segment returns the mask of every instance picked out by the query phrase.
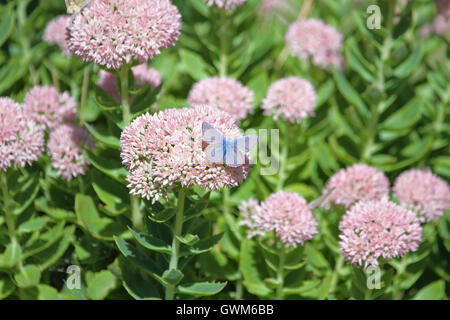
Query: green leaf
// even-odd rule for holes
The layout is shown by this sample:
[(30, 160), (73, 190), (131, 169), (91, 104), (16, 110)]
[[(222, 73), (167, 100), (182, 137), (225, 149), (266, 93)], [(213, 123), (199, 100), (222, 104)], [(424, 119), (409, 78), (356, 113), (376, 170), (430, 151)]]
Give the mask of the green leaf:
[(101, 300), (105, 299), (112, 290), (116, 288), (118, 284), (116, 276), (112, 272), (108, 270), (102, 270), (101, 272), (95, 273), (89, 284), (87, 288), (87, 296), (91, 299), (97, 300)]
[(27, 233), (39, 230), (44, 227), (47, 223), (49, 219), (46, 217), (36, 217), (38, 218), (33, 218), (26, 221), (19, 226), (17, 230), (20, 233)]
[(14, 278), (17, 284), (20, 288), (28, 288), (33, 287), (39, 284), (41, 273), (40, 269), (37, 266), (33, 265), (27, 265), (22, 268), (17, 272), (15, 273)]
[(161, 268), (147, 256), (142, 253), (135, 247), (126, 241), (119, 238), (118, 237), (114, 237), (117, 246), (123, 255), (131, 262), (138, 267), (139, 267), (153, 277), (162, 284), (166, 286), (166, 282), (158, 275), (162, 273)]
[(8, 38), (13, 30), (15, 17), (15, 13), (12, 8), (12, 6), (5, 6), (0, 12), (0, 48), (3, 44)]
[(367, 118), (370, 114), (366, 105), (357, 92), (350, 84), (346, 79), (343, 74), (336, 69), (334, 69), (333, 73), (338, 89), (348, 102), (357, 109), (359, 113), (363, 116)]
[(56, 225), (48, 230), (44, 233), (40, 234), (38, 241), (27, 247), (23, 254), (23, 260), (38, 253), (50, 247), (54, 243), (59, 240), (63, 233), (64, 229), (64, 222), (61, 222)]
[(255, 244), (255, 242), (249, 239), (244, 239), (241, 245), (240, 260), (239, 267), (242, 273), (244, 280), (243, 284), (249, 292), (258, 296), (263, 297), (268, 296), (271, 292), (271, 290), (263, 280), (268, 277), (267, 270), (265, 266), (265, 260), (263, 259), (263, 255), (260, 248)]
[(200, 283), (196, 283), (189, 285), (178, 286), (178, 292), (184, 294), (195, 296), (209, 296), (214, 295), (218, 293), (225, 287), (227, 283), (218, 283), (202, 282), (198, 282)]
[(43, 197), (36, 199), (34, 203), (36, 210), (43, 212), (48, 215), (52, 218), (58, 220), (64, 220), (72, 222), (76, 222), (76, 216), (74, 212), (66, 210), (59, 208), (54, 208), (49, 206), (46, 199)]
[(207, 238), (201, 240), (190, 245), (184, 245), (180, 250), (180, 256), (184, 256), (192, 254), (198, 254), (206, 252), (210, 250), (219, 242), (223, 235), (223, 233), (220, 233)]
[(419, 65), (421, 61), (422, 57), (422, 46), (419, 44), (415, 49), (413, 53), (401, 64), (393, 71), (394, 75), (399, 78), (405, 78), (410, 75), (412, 71), (416, 69)]
[(184, 236), (177, 236), (177, 239), (182, 243), (186, 245), (191, 246), (195, 244), (200, 240), (198, 236), (197, 235), (187, 234)]
[(14, 292), (15, 288), (16, 288), (13, 282), (10, 278), (9, 275), (2, 273), (0, 273), (0, 300), (2, 300), (4, 299)]
[(445, 281), (443, 280), (438, 280), (429, 284), (420, 290), (413, 298), (415, 300), (437, 300), (444, 299), (445, 297)]
[(144, 247), (150, 250), (163, 253), (170, 254), (172, 253), (171, 247), (168, 244), (161, 240), (150, 235), (146, 235), (139, 233), (135, 231), (130, 228), (130, 230), (132, 234), (138, 243)]
[(412, 10), (413, 2), (408, 2), (407, 6), (403, 9), (400, 17), (400, 21), (399, 22), (395, 24), (393, 35), (394, 39), (398, 38), (406, 32), (410, 27), (412, 23)]
[(126, 229), (124, 225), (108, 217), (101, 217), (91, 197), (81, 194), (77, 194), (75, 198), (75, 211), (80, 222), (91, 235), (96, 238), (103, 240), (113, 240), (113, 236), (123, 233)]
[(111, 214), (116, 215), (124, 213), (129, 207), (130, 198), (126, 187), (115, 180), (109, 177), (102, 174), (96, 170), (91, 170), (92, 178), (92, 185), (97, 195), (100, 199), (105, 205), (106, 212)]
[(60, 297), (58, 291), (54, 288), (48, 285), (43, 284), (39, 284), (37, 287), (38, 292), (37, 295), (37, 299), (40, 300), (60, 300)]
[(209, 77), (207, 70), (208, 65), (204, 61), (202, 57), (196, 53), (184, 49), (180, 49), (181, 64), (185, 70), (193, 79), (197, 81), (201, 79)]
[(116, 180), (121, 183), (126, 184), (126, 177), (128, 174), (128, 172), (119, 160), (120, 156), (118, 152), (114, 152), (110, 148), (108, 151), (104, 151), (98, 154), (96, 154), (90, 150), (87, 150), (88, 157), (93, 166), (100, 171)]
[(330, 267), (328, 262), (324, 257), (321, 252), (316, 249), (312, 244), (309, 243), (305, 245), (305, 251), (309, 262), (316, 267), (320, 269), (327, 269)]
[(14, 201), (20, 205), (15, 207), (13, 211), (14, 215), (19, 215), (25, 211), (33, 202), (39, 191), (39, 176), (38, 172), (37, 172), (27, 179), (28, 181), (22, 185), (18, 193), (14, 197)]
[(321, 85), (317, 92), (316, 109), (323, 105), (326, 101), (327, 102), (330, 97), (334, 92), (335, 88), (334, 83), (331, 78), (325, 82), (325, 83)]
[(148, 216), (150, 220), (154, 221), (155, 222), (162, 223), (167, 221), (173, 217), (176, 213), (176, 209), (174, 208), (166, 208), (161, 211), (152, 213), (152, 214)]
[(6, 247), (5, 251), (4, 252), (0, 257), (0, 268), (1, 266), (10, 267), (14, 267), (21, 259), (22, 255), (22, 251), (20, 246), (17, 240), (13, 239)]
[(119, 261), (119, 265), (122, 273), (123, 284), (128, 293), (135, 299), (140, 300), (160, 300), (161, 298), (160, 294), (157, 289), (155, 284), (146, 279), (131, 265), (124, 259), (121, 258)]
[(97, 131), (94, 127), (87, 123), (84, 123), (84, 125), (95, 139), (100, 142), (110, 147), (115, 149), (120, 150), (120, 140), (117, 138), (113, 136), (107, 135), (105, 135)]
[(421, 117), (421, 106), (418, 99), (413, 99), (407, 104), (386, 119), (381, 125), (382, 128), (390, 130), (400, 130), (412, 127)]

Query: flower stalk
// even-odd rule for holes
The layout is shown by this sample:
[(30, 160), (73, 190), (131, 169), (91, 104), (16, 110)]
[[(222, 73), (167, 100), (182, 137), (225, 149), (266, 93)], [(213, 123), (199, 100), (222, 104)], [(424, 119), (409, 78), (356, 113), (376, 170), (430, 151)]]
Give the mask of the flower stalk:
[[(185, 189), (181, 188), (178, 195), (177, 208), (173, 230), (173, 234), (172, 247), (171, 257), (169, 265), (169, 270), (177, 270), (178, 268), (179, 250), (180, 242), (177, 238), (181, 236), (183, 223), (183, 219), (185, 196)], [(168, 284), (166, 288), (165, 297), (166, 300), (173, 300), (175, 293), (175, 284)]]

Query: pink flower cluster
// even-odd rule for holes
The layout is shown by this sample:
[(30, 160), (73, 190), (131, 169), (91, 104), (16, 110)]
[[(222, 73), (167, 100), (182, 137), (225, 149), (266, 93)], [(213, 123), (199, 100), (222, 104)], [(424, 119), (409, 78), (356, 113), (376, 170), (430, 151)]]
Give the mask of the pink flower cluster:
[(228, 11), (231, 11), (235, 9), (239, 6), (245, 3), (248, 0), (202, 0), (207, 3), (208, 6), (216, 6), (222, 9), (224, 9)]
[(212, 77), (201, 80), (194, 85), (189, 93), (188, 102), (192, 105), (207, 105), (224, 111), (232, 115), (235, 120), (242, 120), (246, 118), (248, 112), (252, 112), (254, 107), (253, 103), (254, 99), (254, 94), (251, 90), (244, 86), (238, 81), (232, 78), (226, 77)]
[(51, 131), (47, 147), (52, 161), (52, 166), (57, 170), (57, 174), (68, 181), (77, 176), (86, 173), (87, 167), (90, 163), (84, 148), (87, 147), (93, 148), (94, 146), (91, 135), (85, 128), (69, 124), (63, 124)]
[(50, 21), (47, 25), (44, 32), (43, 40), (50, 44), (55, 44), (59, 46), (62, 54), (66, 56), (70, 56), (70, 53), (66, 39), (67, 37), (67, 29), (70, 23), (71, 16), (67, 15), (63, 15), (55, 18)]
[(349, 261), (353, 264), (366, 267), (370, 265), (377, 266), (379, 262), (379, 258), (390, 260), (396, 257), (400, 257), (408, 252), (417, 250), (420, 243), (422, 230), (420, 222), (414, 213), (405, 208), (387, 200), (371, 200), (358, 202), (344, 215), (339, 225), (339, 228), (341, 232), (339, 246), (345, 259)]
[(23, 107), (10, 98), (4, 97), (0, 97), (0, 170), (6, 171), (9, 167), (16, 166), (20, 166), (24, 167), (27, 164), (31, 165), (35, 161), (42, 155), (44, 148), (44, 128), (40, 125), (28, 117), (26, 112)]
[(275, 82), (270, 86), (266, 97), (262, 103), (262, 109), (265, 109), (264, 115), (272, 115), (276, 120), (280, 117), (286, 121), (295, 122), (299, 122), (304, 118), (314, 115), (314, 111), (316, 99), (316, 93), (314, 87), (307, 81), (298, 77), (293, 76), (287, 78), (281, 79)]
[(376, 200), (384, 198), (388, 198), (390, 190), (389, 181), (383, 172), (365, 164), (355, 164), (347, 168), (337, 171), (328, 181), (323, 191), (324, 199), (322, 205), (329, 210), (331, 203), (342, 205), (347, 209), (357, 202), (363, 200)]
[(147, 113), (137, 118), (122, 132), (120, 140), (122, 150), (121, 155), (123, 164), (128, 168), (130, 172), (127, 178), (131, 194), (140, 196), (155, 202), (161, 197), (166, 198), (168, 193), (176, 186), (187, 187), (197, 185), (209, 190), (217, 190), (223, 187), (232, 187), (240, 185), (247, 177), (250, 169), (249, 165), (243, 165), (236, 168), (210, 163), (204, 152), (204, 143), (202, 133), (202, 122), (208, 122), (223, 134), (228, 139), (236, 138), (242, 135), (234, 120), (229, 114), (214, 108), (206, 106), (197, 106), (192, 108), (176, 109), (168, 109), (152, 115)]
[(271, 195), (264, 201), (260, 205), (254, 198), (244, 202), (239, 206), (242, 216), (242, 220), (240, 224), (249, 228), (248, 233), (249, 238), (256, 236), (263, 237), (266, 232), (275, 231), (276, 234), (285, 245), (295, 247), (299, 244), (302, 245), (306, 241), (312, 239), (317, 232), (317, 220), (309, 208), (305, 199), (297, 194), (290, 192), (281, 191)]
[(53, 129), (62, 123), (72, 123), (76, 120), (77, 113), (76, 102), (66, 91), (61, 95), (55, 87), (49, 86), (34, 86), (26, 95), (24, 101), (24, 107), (25, 111), (32, 119), (38, 123), (43, 124), (49, 129)]
[(304, 60), (311, 58), (313, 64), (325, 68), (329, 68), (332, 64), (340, 68), (342, 64), (342, 58), (340, 53), (342, 49), (343, 36), (335, 29), (319, 19), (310, 18), (312, 19), (305, 19), (295, 22), (290, 26), (286, 35), (286, 41), (290, 48), (292, 55)]
[(433, 174), (430, 170), (422, 169), (412, 169), (404, 172), (398, 176), (394, 183), (394, 195), (401, 205), (417, 213), (418, 217), (421, 222), (427, 222), (437, 220), (446, 210), (450, 210), (450, 187), (444, 180)]
[(450, 0), (435, 0), (436, 8), (437, 13), (432, 22), (423, 26), (419, 31), (420, 37), (425, 38), (429, 37), (433, 33), (441, 36), (450, 30)]
[[(131, 68), (134, 78), (134, 84), (136, 88), (140, 88), (144, 86), (148, 83), (154, 89), (160, 85), (162, 81), (162, 78), (159, 72), (155, 69), (150, 67), (145, 63)], [(96, 84), (112, 96), (117, 102), (121, 101), (116, 82), (116, 75), (107, 71), (101, 70), (99, 74), (98, 80)]]
[(177, 8), (168, 0), (96, 0), (89, 3), (84, 9), (74, 16), (69, 29), (68, 44), (70, 51), (85, 61), (92, 61), (109, 69), (119, 69), (124, 63), (128, 63), (134, 59), (142, 63), (159, 54), (161, 49), (173, 46), (180, 35), (181, 23), (181, 16)]

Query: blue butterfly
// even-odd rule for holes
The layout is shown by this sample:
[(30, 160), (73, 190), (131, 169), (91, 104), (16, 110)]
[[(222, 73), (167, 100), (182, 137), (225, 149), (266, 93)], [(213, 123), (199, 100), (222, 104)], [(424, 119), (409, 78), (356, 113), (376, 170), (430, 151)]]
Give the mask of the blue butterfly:
[(202, 129), (203, 139), (208, 146), (206, 147), (205, 152), (207, 159), (213, 163), (222, 164), (231, 167), (238, 167), (246, 163), (246, 154), (258, 143), (258, 136), (254, 135), (246, 136), (231, 140), (226, 139), (221, 132), (220, 132), (208, 123), (204, 122), (202, 124)]

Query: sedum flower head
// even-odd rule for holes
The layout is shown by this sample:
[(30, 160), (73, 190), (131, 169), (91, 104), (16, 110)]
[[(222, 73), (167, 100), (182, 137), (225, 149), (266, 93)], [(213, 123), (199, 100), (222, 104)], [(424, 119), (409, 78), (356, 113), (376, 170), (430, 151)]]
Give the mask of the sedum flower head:
[(312, 63), (323, 68), (328, 68), (332, 65), (340, 67), (342, 63), (342, 58), (340, 53), (342, 48), (343, 37), (338, 31), (321, 20), (312, 18), (310, 19), (303, 19), (291, 24), (286, 35), (286, 41), (290, 48), (292, 55), (304, 60), (311, 58)]
[(142, 63), (159, 54), (161, 49), (173, 46), (177, 40), (181, 30), (181, 16), (177, 8), (168, 0), (96, 0), (89, 3), (85, 8), (75, 15), (69, 28), (68, 44), (70, 51), (85, 61), (92, 61), (109, 69), (117, 69), (134, 59)]
[(408, 252), (417, 250), (421, 240), (422, 229), (419, 221), (414, 213), (405, 208), (387, 200), (372, 200), (358, 202), (344, 215), (339, 225), (339, 228), (341, 232), (339, 246), (345, 259), (356, 265), (367, 267), (369, 265), (377, 266), (379, 262), (379, 258), (390, 260), (396, 257), (400, 257)]
[(232, 78), (226, 77), (210, 77), (202, 80), (196, 83), (192, 88), (189, 94), (188, 101), (191, 105), (206, 105), (225, 111), (231, 115), (237, 120), (241, 120), (245, 119), (248, 113), (253, 111), (254, 94), (251, 90), (244, 86), (238, 81)]
[(47, 147), (52, 162), (52, 166), (56, 169), (57, 175), (68, 181), (80, 175), (84, 175), (90, 162), (89, 161), (86, 154), (85, 147), (93, 148), (94, 146), (92, 138), (89, 132), (85, 128), (69, 124), (63, 124), (51, 131)]
[(450, 210), (450, 187), (444, 180), (437, 176), (427, 169), (412, 169), (404, 172), (398, 176), (394, 183), (394, 195), (402, 206), (404, 206), (418, 214), (419, 220), (426, 222), (437, 220), (446, 210)]
[(254, 198), (244, 202), (239, 206), (243, 219), (240, 224), (249, 228), (247, 233), (250, 238), (256, 236), (262, 237), (266, 232), (275, 231), (276, 234), (285, 245), (296, 247), (298, 244), (303, 245), (304, 241), (310, 240), (317, 232), (317, 220), (309, 208), (305, 199), (296, 193), (281, 191), (271, 195), (264, 201), (260, 205)]
[(63, 15), (55, 18), (50, 21), (47, 25), (44, 32), (43, 39), (46, 42), (50, 44), (55, 44), (59, 46), (62, 54), (66, 56), (70, 56), (70, 53), (66, 39), (67, 37), (67, 29), (70, 23), (71, 16), (67, 15)]
[(240, 137), (241, 133), (231, 116), (224, 112), (214, 108), (205, 106), (197, 106), (192, 108), (174, 109), (168, 109), (152, 115), (147, 113), (135, 119), (121, 134), (121, 155), (123, 164), (129, 169), (128, 181), (131, 194), (140, 196), (154, 202), (162, 197), (167, 199), (167, 194), (176, 186), (187, 187), (197, 185), (209, 190), (217, 190), (223, 187), (232, 187), (240, 185), (247, 177), (250, 169), (248, 163), (236, 168), (210, 163), (207, 159), (203, 149), (202, 122), (208, 122), (223, 134), (226, 138), (230, 139)]
[(61, 94), (54, 86), (34, 86), (26, 95), (24, 101), (24, 108), (26, 113), (34, 120), (38, 123), (44, 124), (48, 129), (52, 129), (64, 122), (72, 123), (75, 121), (77, 114), (76, 101), (66, 92)]
[(30, 165), (42, 155), (44, 148), (44, 128), (28, 117), (24, 111), (22, 106), (11, 99), (4, 97), (0, 97), (0, 170), (6, 171), (9, 167)]
[(264, 115), (272, 115), (276, 119), (281, 118), (287, 121), (294, 122), (299, 122), (304, 118), (314, 115), (314, 111), (316, 99), (316, 93), (314, 88), (309, 81), (293, 76), (287, 78), (281, 79), (273, 83), (269, 88), (267, 96), (262, 103), (262, 108), (265, 110)]
[(323, 206), (329, 210), (331, 203), (342, 205), (348, 209), (355, 203), (362, 200), (376, 200), (389, 197), (389, 181), (383, 172), (365, 164), (354, 164), (354, 165), (338, 171), (329, 179), (323, 192), (324, 197)]
[[(144, 86), (148, 83), (154, 89), (160, 85), (162, 81), (162, 78), (159, 72), (155, 69), (150, 67), (145, 63), (140, 65), (131, 68), (134, 78), (134, 84), (136, 88), (140, 88)], [(120, 94), (119, 94), (116, 82), (116, 75), (107, 71), (101, 70), (99, 73), (98, 80), (96, 84), (108, 93), (118, 102), (120, 102)]]
[(209, 6), (216, 6), (219, 8), (224, 9), (228, 11), (231, 11), (235, 9), (239, 6), (245, 3), (248, 0), (202, 0)]

